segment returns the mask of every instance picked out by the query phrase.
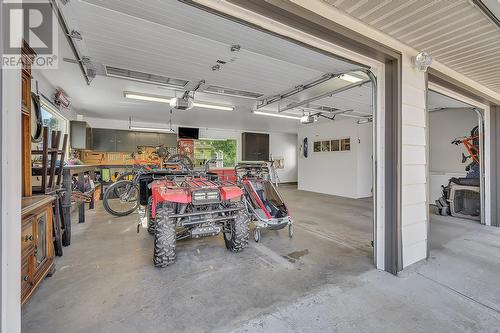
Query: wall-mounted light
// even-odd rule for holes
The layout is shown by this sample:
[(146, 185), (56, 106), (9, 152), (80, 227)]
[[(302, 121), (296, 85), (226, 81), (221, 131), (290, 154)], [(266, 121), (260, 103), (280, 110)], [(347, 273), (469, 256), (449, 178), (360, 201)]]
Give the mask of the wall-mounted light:
[(426, 52), (422, 51), (412, 58), (415, 66), (419, 71), (425, 72), (429, 66), (431, 66), (433, 59), (431, 55)]
[[(172, 97), (162, 96), (151, 95), (139, 93), (131, 92), (124, 92), (124, 97), (129, 99), (133, 99), (153, 102), (157, 102), (170, 104)], [(196, 101), (192, 103), (194, 107), (217, 110), (226, 111), (233, 111), (235, 106), (226, 105), (214, 104), (202, 102), (196, 102)]]

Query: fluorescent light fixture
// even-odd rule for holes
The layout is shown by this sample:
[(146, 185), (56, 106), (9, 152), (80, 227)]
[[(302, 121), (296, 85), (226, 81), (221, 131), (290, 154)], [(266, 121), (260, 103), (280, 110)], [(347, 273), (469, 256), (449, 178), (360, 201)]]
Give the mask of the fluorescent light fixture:
[(159, 132), (175, 133), (176, 132), (172, 129), (168, 128), (159, 128), (149, 127), (133, 126), (129, 126), (129, 129), (132, 130), (146, 131)]
[(169, 103), (171, 99), (170, 97), (164, 97), (148, 95), (136, 93), (126, 92), (124, 92), (124, 97), (129, 99), (133, 99), (147, 101), (158, 102), (165, 103)]
[(288, 115), (281, 113), (273, 113), (257, 111), (253, 111), (254, 114), (261, 115), (276, 117), (283, 118), (299, 120), (302, 118), (299, 116)]
[(219, 110), (226, 111), (232, 111), (234, 110), (234, 106), (230, 106), (216, 105), (203, 103), (195, 102), (193, 104), (194, 107), (198, 107), (202, 108)]
[[(124, 92), (124, 97), (126, 98), (147, 101), (165, 103), (169, 104), (172, 97), (150, 95), (139, 93), (128, 92)], [(192, 106), (197, 107), (208, 109), (220, 110), (225, 111), (233, 111), (235, 106), (222, 105), (214, 104), (210, 104), (202, 102), (194, 102)]]
[(340, 78), (346, 81), (353, 83), (355, 83), (363, 81), (364, 79), (354, 76), (348, 74), (344, 74), (340, 76)]

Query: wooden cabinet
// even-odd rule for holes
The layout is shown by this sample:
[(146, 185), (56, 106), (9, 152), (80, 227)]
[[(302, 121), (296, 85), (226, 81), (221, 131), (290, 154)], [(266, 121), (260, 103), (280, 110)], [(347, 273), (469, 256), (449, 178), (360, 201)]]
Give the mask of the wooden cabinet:
[(32, 177), (31, 158), (31, 120), (30, 116), (31, 110), (31, 66), (35, 53), (25, 41), (22, 50), (22, 63), (21, 86), (22, 93), (21, 108), (21, 125), (22, 129), (21, 134), (21, 153), (22, 175), (22, 196), (32, 196), (32, 186), (31, 181)]
[(269, 161), (269, 134), (253, 133), (248, 132), (244, 132), (242, 135), (242, 160), (247, 161)]
[(55, 197), (44, 195), (39, 195), (22, 199), (22, 211), (21, 252), (21, 303), (25, 304), (36, 288), (45, 277), (53, 272), (54, 268), (53, 260), (54, 256), (52, 225), (52, 205)]

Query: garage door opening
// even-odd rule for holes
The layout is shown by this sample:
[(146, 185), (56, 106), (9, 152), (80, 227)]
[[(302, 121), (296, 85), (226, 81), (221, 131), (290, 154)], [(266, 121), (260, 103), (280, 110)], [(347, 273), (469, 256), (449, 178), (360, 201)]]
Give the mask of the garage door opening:
[[(125, 328), (157, 325), (159, 318), (167, 331), (181, 330), (187, 321), (192, 329), (214, 329), (253, 315), (276, 304), (299, 297), (322, 285), (347, 281), (351, 276), (375, 269), (375, 223), (374, 126), (376, 119), (373, 79), (367, 67), (339, 58), (335, 58), (181, 3), (172, 1), (137, 6), (132, 2), (74, 1), (60, 7), (65, 24), (82, 30), (83, 39), (76, 41), (77, 53), (73, 52), (63, 31), (59, 34), (61, 62), (58, 70), (33, 70), (33, 78), (38, 84), (38, 96), (67, 122), (71, 163), (83, 165), (69, 165), (64, 220), (71, 225), (71, 245), (63, 248), (63, 256), (54, 258), (56, 273), (33, 292), (23, 309), (23, 330), (59, 330), (71, 321), (73, 330), (117, 330), (124, 314), (129, 314)], [(236, 182), (234, 168), (240, 163), (264, 163), (294, 222), (293, 239), (287, 230), (261, 230), (259, 237), (251, 237), (256, 223), (251, 222), (248, 247), (238, 253), (227, 251), (223, 233), (230, 234), (220, 225), (189, 228), (210, 213), (196, 208), (188, 211), (176, 202), (174, 218), (183, 223), (175, 249), (175, 263), (162, 269), (155, 268), (152, 262), (157, 229), (147, 230), (148, 214), (156, 214), (147, 207), (156, 182), (161, 183), (167, 176), (152, 176), (138, 186), (139, 207), (126, 216), (111, 216), (102, 205), (105, 193), (134, 164), (155, 164), (178, 154), (189, 157), (189, 170), (203, 178), (207, 170), (229, 182)], [(280, 201), (253, 185), (249, 198), (267, 219), (278, 218)], [(71, 105), (59, 108), (53, 104), (56, 89), (58, 98), (66, 95)], [(192, 192), (201, 205), (216, 197)], [(51, 310), (53, 320), (45, 328), (39, 319)], [(235, 206), (228, 206), (217, 218), (224, 220)], [(117, 190), (109, 200), (121, 201), (121, 192)], [(199, 311), (199, 304), (214, 305), (211, 310)], [(94, 200), (94, 208), (90, 209), (84, 200)], [(43, 150), (40, 143), (35, 143), (36, 150)], [(138, 303), (144, 311), (136, 312)], [(187, 186), (185, 181), (174, 186)]]
[(430, 182), (429, 199), (431, 206), (431, 215), (438, 215), (463, 220), (475, 221), (484, 224), (483, 211), (484, 204), (483, 185), (483, 175), (484, 171), (482, 154), (483, 136), (483, 114), (481, 109), (431, 90), (428, 92), (429, 130), (429, 178)]
[(496, 300), (486, 281), (496, 279), (496, 271), (485, 271), (484, 267), (492, 265), (488, 254), (490, 250), (489, 239), (496, 237), (491, 227), (483, 225), (485, 220), (484, 205), (484, 162), (485, 156), (483, 146), (484, 133), (483, 128), (483, 110), (464, 98), (459, 100), (457, 94), (448, 95), (447, 90), (435, 85), (427, 92), (429, 148), (429, 193), (428, 263), (417, 268), (418, 273), (430, 280), (434, 281), (482, 304), (495, 304)]

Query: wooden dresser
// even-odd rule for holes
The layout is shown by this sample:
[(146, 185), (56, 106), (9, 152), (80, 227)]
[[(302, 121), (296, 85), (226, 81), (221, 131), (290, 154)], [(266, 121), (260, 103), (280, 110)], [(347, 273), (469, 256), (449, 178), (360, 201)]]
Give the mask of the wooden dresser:
[(22, 79), (21, 83), (22, 97), (21, 105), (22, 133), (21, 139), (22, 145), (22, 202), (21, 237), (21, 303), (24, 305), (35, 289), (46, 276), (52, 274), (54, 270), (54, 254), (52, 217), (54, 196), (46, 195), (32, 195), (31, 134), (31, 79), (31, 66), (34, 56), (33, 51), (25, 41), (22, 50)]
[(22, 208), (21, 255), (21, 303), (24, 305), (35, 289), (46, 276), (52, 274), (54, 270), (54, 253), (52, 227), (52, 204), (54, 200), (54, 196), (44, 195), (22, 198)]

